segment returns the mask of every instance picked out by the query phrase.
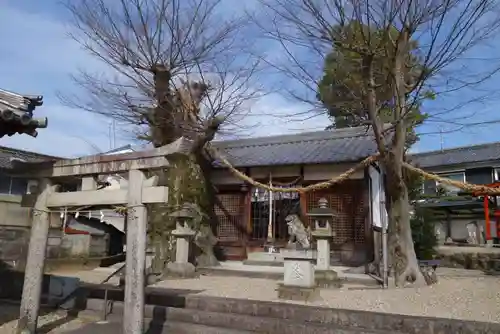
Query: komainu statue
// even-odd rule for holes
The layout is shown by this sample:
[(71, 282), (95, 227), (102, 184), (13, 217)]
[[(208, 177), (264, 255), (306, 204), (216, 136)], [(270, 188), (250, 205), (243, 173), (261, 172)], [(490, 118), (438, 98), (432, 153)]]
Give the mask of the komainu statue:
[(306, 229), (303, 223), (300, 219), (298, 215), (294, 214), (286, 216), (285, 220), (287, 224), (289, 236), (288, 247), (297, 247), (298, 243), (302, 249), (308, 249), (311, 247), (310, 242), (310, 230)]
[(186, 203), (183, 205), (191, 211), (194, 218), (193, 223), (193, 229), (197, 231), (194, 240), (194, 244), (197, 246), (198, 250), (195, 255), (196, 259), (196, 265), (204, 267), (209, 266), (218, 266), (219, 262), (214, 253), (214, 246), (217, 244), (218, 240), (213, 233), (211, 227), (203, 223), (203, 220), (207, 218), (207, 216), (196, 203)]

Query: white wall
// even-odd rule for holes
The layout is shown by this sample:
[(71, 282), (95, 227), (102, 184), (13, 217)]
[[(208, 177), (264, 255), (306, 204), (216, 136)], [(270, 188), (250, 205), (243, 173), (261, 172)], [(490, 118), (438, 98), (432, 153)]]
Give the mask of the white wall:
[[(307, 165), (303, 167), (304, 177), (304, 181), (322, 181), (331, 179), (341, 175), (343, 173), (355, 165), (356, 164), (327, 164), (325, 165)], [(268, 178), (270, 172), (275, 177), (299, 177), (301, 174), (301, 168), (298, 164), (293, 166), (263, 167), (257, 167), (249, 168), (249, 176), (255, 179), (263, 179)], [(213, 170), (212, 177), (214, 184), (222, 185), (237, 184), (241, 184), (244, 182), (227, 169)], [(364, 179), (364, 170), (359, 170), (350, 177), (350, 179)], [(238, 169), (244, 173), (246, 170)]]
[[(339, 176), (357, 164), (330, 164), (328, 165), (312, 165), (304, 166), (304, 180), (309, 181), (319, 181), (331, 179)], [(364, 179), (364, 173), (363, 168), (354, 173), (349, 179)]]

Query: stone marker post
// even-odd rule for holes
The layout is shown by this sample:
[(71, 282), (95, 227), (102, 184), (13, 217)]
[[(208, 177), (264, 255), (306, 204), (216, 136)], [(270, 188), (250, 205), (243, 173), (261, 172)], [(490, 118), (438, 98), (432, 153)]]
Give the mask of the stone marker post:
[(286, 218), (289, 231), (290, 239), (286, 249), (281, 252), (284, 259), (284, 281), (278, 285), (278, 298), (292, 300), (309, 301), (316, 300), (319, 296), (319, 291), (316, 287), (314, 264), (316, 257), (316, 252), (312, 250), (309, 236), (300, 220), (295, 215), (291, 215)]
[(319, 297), (319, 291), (316, 287), (314, 264), (316, 257), (316, 252), (310, 249), (296, 250), (285, 249), (281, 251), (284, 258), (284, 281), (278, 285), (278, 297), (281, 299), (304, 301), (313, 301)]

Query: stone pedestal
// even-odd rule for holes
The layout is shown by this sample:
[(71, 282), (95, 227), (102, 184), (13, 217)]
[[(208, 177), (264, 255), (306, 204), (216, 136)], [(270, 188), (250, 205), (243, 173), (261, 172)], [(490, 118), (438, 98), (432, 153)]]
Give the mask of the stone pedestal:
[(176, 236), (176, 255), (175, 262), (167, 263), (167, 268), (169, 276), (172, 276), (186, 278), (190, 278), (195, 276), (195, 268), (193, 264), (189, 262), (189, 257), (190, 241), (194, 236), (196, 232), (189, 228), (177, 226), (176, 230), (172, 231), (172, 235)]
[(278, 285), (278, 297), (281, 299), (307, 301), (311, 301), (319, 298), (319, 291), (316, 286), (314, 266), (314, 263), (316, 259), (316, 252), (311, 250), (286, 250), (282, 252), (284, 259), (284, 281)]
[(316, 269), (319, 271), (325, 271), (330, 269), (330, 238), (332, 237), (317, 237), (316, 235), (317, 241), (317, 258)]
[(330, 241), (332, 237), (332, 231), (323, 231), (319, 230), (314, 232), (313, 231), (313, 236), (317, 241), (317, 252), (316, 273), (315, 271), (316, 279), (316, 283), (318, 287), (325, 288), (337, 288), (341, 287), (341, 283), (336, 272), (330, 268)]

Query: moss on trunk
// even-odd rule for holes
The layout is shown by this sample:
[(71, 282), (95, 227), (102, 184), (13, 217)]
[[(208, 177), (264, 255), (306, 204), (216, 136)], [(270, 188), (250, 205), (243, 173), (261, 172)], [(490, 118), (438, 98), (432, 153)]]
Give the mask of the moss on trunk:
[[(167, 263), (171, 261), (175, 260), (175, 238), (173, 238), (171, 233), (176, 227), (176, 221), (168, 215), (179, 209), (185, 203), (192, 203), (198, 205), (202, 210), (207, 207), (208, 203), (207, 185), (202, 171), (194, 155), (177, 155), (168, 157), (171, 164), (169, 168), (157, 173), (159, 177), (159, 184), (169, 188), (169, 202), (164, 204), (153, 205), (149, 211), (149, 222), (148, 235), (150, 242), (154, 249), (154, 257), (151, 270), (155, 273), (159, 273), (163, 272)], [(204, 218), (200, 224), (210, 225), (208, 219)], [(201, 226), (194, 226), (194, 229), (198, 231)]]

